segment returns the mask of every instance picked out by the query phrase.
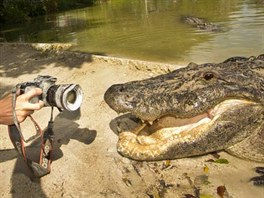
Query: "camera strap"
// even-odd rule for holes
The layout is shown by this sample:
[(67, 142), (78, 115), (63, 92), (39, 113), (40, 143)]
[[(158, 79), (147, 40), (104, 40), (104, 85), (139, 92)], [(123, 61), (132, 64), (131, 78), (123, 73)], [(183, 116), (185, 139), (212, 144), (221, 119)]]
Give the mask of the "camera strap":
[[(21, 130), (20, 125), (18, 122), (15, 110), (17, 92), (19, 89), (19, 85), (18, 85), (13, 89), (12, 94), (12, 104), (13, 116), (14, 124), (8, 126), (9, 136), (12, 142), (12, 143), (19, 154), (19, 155), (23, 157), (24, 160), (27, 165), (33, 172), (35, 176), (40, 177), (41, 177), (49, 173), (50, 173), (51, 167), (51, 163), (52, 159), (51, 158), (53, 142), (54, 138), (53, 125), (53, 108), (52, 106), (51, 113), (51, 117), (46, 130), (43, 132), (40, 127), (37, 123), (32, 117), (33, 116), (29, 116), (34, 125), (36, 131), (36, 135), (33, 136), (26, 140), (25, 139), (23, 135)], [(38, 163), (33, 161), (27, 157), (26, 150), (24, 144), (37, 138), (38, 137), (40, 137), (41, 141), (40, 156), (39, 161)]]

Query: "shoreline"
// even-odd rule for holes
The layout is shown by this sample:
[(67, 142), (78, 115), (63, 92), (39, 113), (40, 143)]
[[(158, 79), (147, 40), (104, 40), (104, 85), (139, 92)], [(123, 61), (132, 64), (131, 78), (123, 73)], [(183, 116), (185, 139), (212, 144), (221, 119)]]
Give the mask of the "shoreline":
[(90, 56), (93, 60), (94, 61), (100, 63), (104, 62), (115, 65), (119, 64), (120, 65), (127, 65), (130, 67), (128, 68), (144, 71), (149, 71), (154, 72), (158, 74), (167, 73), (179, 68), (187, 66), (185, 65), (174, 64), (148, 61), (139, 60), (135, 59), (125, 58), (116, 57), (112, 56), (91, 54), (89, 53), (78, 51), (71, 51), (71, 48), (74, 47), (74, 44), (66, 43), (5, 43), (1, 43), (0, 41), (0, 47), (1, 45), (18, 46), (24, 46), (31, 47), (39, 51), (44, 52), (54, 52), (60, 54), (58, 53), (65, 52), (75, 54), (76, 56), (80, 55), (81, 56)]

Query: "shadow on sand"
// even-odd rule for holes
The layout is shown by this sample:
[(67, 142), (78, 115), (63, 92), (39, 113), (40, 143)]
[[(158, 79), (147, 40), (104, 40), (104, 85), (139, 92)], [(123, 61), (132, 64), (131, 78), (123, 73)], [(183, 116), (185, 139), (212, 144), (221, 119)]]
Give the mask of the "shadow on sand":
[[(79, 119), (81, 114), (79, 110), (73, 113), (71, 112), (62, 112), (55, 118), (54, 123), (54, 129), (55, 137), (53, 153), (53, 161), (58, 160), (63, 157), (63, 151), (59, 148), (63, 145), (66, 145), (73, 139), (85, 144), (91, 144), (95, 139), (98, 133), (94, 130), (90, 130), (87, 128), (79, 128), (79, 124), (74, 121)], [(18, 156), (17, 152), (13, 148), (12, 150), (0, 151), (0, 163), (17, 158), (17, 160), (13, 172), (11, 180), (12, 185), (11, 190), (12, 197), (21, 197), (25, 196), (30, 197), (32, 196), (37, 197), (47, 197), (43, 190), (41, 186), (41, 179), (35, 177), (23, 161), (22, 157)], [(31, 154), (29, 158), (38, 161), (39, 155), (40, 143), (40, 139), (36, 139), (27, 149), (27, 154)], [(52, 176), (52, 171), (51, 174), (46, 176), (47, 177)]]

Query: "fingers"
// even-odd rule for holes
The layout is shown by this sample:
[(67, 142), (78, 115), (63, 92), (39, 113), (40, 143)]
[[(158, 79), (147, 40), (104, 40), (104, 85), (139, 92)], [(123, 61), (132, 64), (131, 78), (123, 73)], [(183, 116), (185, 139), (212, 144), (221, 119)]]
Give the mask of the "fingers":
[(24, 94), (23, 94), (19, 97), (23, 100), (28, 101), (33, 98), (33, 97), (38, 96), (41, 94), (42, 94), (42, 90), (39, 88), (34, 88), (32, 89)]
[(33, 103), (35, 104), (28, 102), (34, 97), (39, 96), (42, 92), (43, 91), (39, 88), (34, 88), (24, 94), (21, 95), (17, 97), (16, 108), (16, 110), (39, 110), (44, 106), (44, 102), (42, 101), (37, 102), (39, 103)]
[(44, 106), (44, 102), (42, 101), (37, 102), (39, 103), (34, 103), (34, 104), (27, 102), (20, 104), (20, 106), (16, 106), (16, 110), (39, 110)]
[(38, 88), (34, 88), (23, 94), (18, 96), (16, 102), (15, 111), (16, 109), (16, 114), (18, 121), (19, 122), (23, 122), (26, 118), (28, 116), (34, 113), (35, 110), (39, 110), (44, 106), (44, 102), (40, 100), (39, 99), (38, 103), (34, 103), (34, 104), (29, 102), (31, 99), (42, 94), (42, 90)]

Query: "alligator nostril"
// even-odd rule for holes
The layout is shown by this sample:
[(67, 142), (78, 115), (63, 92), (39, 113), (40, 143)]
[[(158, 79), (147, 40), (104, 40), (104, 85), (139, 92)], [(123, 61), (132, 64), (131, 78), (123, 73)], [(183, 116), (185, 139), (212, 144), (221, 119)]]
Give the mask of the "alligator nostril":
[(210, 79), (214, 78), (214, 74), (210, 72), (206, 73), (205, 73), (203, 77), (204, 77), (205, 80), (212, 80)]
[(124, 88), (122, 87), (120, 87), (119, 91), (122, 92), (124, 91)]

